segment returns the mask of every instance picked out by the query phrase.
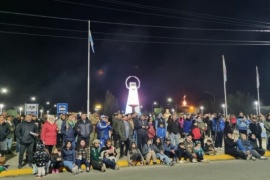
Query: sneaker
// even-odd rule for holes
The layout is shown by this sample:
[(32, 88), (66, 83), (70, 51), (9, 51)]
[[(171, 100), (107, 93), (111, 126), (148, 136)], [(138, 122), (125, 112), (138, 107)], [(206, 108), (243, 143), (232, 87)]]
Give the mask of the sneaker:
[(269, 158), (262, 156), (261, 155), (260, 160), (267, 160)]
[(106, 167), (104, 163), (101, 168), (101, 172), (106, 172)]
[(55, 172), (56, 174), (59, 173), (59, 169), (55, 169)]
[(169, 166), (174, 166), (174, 164), (175, 163), (171, 162), (170, 161)]
[(198, 162), (194, 157), (192, 160), (193, 163), (197, 163)]
[(179, 163), (182, 164), (186, 163), (186, 161), (184, 160), (180, 160)]
[(251, 153), (250, 155), (249, 153), (246, 158), (246, 160), (250, 160), (252, 157)]
[(86, 169), (86, 172), (90, 172), (90, 168), (88, 166)]
[(81, 173), (84, 171), (82, 169), (78, 169), (78, 172)]
[(251, 159), (254, 161), (256, 161), (256, 158), (252, 156)]
[(117, 165), (116, 164), (114, 169), (116, 170), (119, 170), (119, 166)]
[(71, 169), (73, 170), (71, 170), (74, 176), (75, 175), (77, 174), (77, 168), (75, 167), (73, 168)]
[(54, 169), (52, 169), (52, 174), (55, 174), (56, 172), (56, 170)]
[(18, 165), (18, 169), (20, 169), (24, 166), (21, 164), (20, 164)]
[(204, 163), (208, 163), (211, 162), (207, 159), (204, 159), (200, 162)]

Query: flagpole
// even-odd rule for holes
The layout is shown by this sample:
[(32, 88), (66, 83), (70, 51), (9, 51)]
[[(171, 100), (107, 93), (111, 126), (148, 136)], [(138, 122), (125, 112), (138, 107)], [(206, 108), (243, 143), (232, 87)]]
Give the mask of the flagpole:
[(90, 34), (90, 19), (88, 22), (88, 69), (87, 84), (87, 117), (90, 118), (90, 40), (89, 42)]
[(225, 117), (227, 117), (227, 102), (226, 87), (227, 75), (225, 61), (224, 55), (222, 55), (223, 63), (223, 73), (224, 87), (224, 93), (225, 107)]
[(259, 88), (260, 84), (259, 81), (259, 77), (258, 68), (256, 65), (256, 80), (257, 90), (258, 104), (258, 115), (260, 115), (261, 114), (260, 109), (260, 101)]

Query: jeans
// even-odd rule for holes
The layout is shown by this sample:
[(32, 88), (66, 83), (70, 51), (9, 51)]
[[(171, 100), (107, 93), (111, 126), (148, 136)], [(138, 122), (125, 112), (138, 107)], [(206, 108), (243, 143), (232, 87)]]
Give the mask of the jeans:
[(44, 166), (42, 167), (37, 167), (37, 176), (42, 177), (40, 176), (45, 176), (45, 167)]
[(137, 146), (142, 153), (142, 148), (144, 145), (145, 143), (146, 145), (147, 139), (147, 134), (143, 135), (141, 134), (137, 134)]
[(81, 165), (84, 164), (85, 164), (85, 165), (88, 169), (90, 166), (90, 162), (85, 159), (81, 159), (80, 161), (80, 159), (76, 159), (76, 163), (79, 169), (81, 169)]
[(57, 145), (55, 146), (60, 147), (64, 146), (63, 145), (63, 134), (61, 133), (57, 133)]
[(32, 164), (33, 160), (33, 150), (34, 142), (30, 143), (24, 144), (20, 144), (20, 148), (19, 159), (19, 164), (22, 164), (23, 160), (23, 157), (26, 150), (27, 150), (28, 156), (28, 163), (31, 164)]
[(178, 132), (177, 134), (171, 133), (170, 136), (171, 142), (174, 146), (178, 146), (179, 142), (179, 140), (180, 136)]
[[(129, 148), (130, 144), (130, 142), (128, 138), (126, 141), (120, 141), (120, 156), (125, 156), (123, 155), (127, 156), (127, 152)], [(124, 149), (125, 147), (125, 151), (124, 153)]]
[(16, 142), (16, 153), (19, 153), (20, 151), (20, 141), (17, 137)]
[(75, 167), (73, 163), (73, 161), (65, 161), (64, 159), (63, 163), (64, 167), (69, 168), (67, 169), (71, 170)]
[(161, 160), (167, 164), (165, 165), (169, 165), (171, 161), (169, 157), (167, 155), (159, 153), (156, 153), (156, 157), (160, 159)]
[(11, 150), (12, 142), (13, 139), (12, 138), (8, 138), (6, 139), (7, 145), (7, 150)]
[(0, 150), (6, 151), (7, 149), (7, 144), (6, 139), (0, 142)]
[(105, 158), (103, 158), (103, 162), (106, 166), (111, 168), (114, 169), (116, 165), (117, 164), (113, 161), (109, 159)]

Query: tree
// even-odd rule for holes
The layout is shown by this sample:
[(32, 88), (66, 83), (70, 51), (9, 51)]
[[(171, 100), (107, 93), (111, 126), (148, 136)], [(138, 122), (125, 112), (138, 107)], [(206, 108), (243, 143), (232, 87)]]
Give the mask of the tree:
[(245, 114), (254, 114), (254, 102), (255, 98), (250, 95), (249, 93), (245, 93), (238, 91), (234, 94), (228, 94), (227, 98), (228, 108), (228, 112), (231, 114), (239, 114), (237, 113), (242, 112)]
[(114, 113), (119, 109), (118, 102), (118, 101), (112, 93), (108, 90), (107, 91), (105, 96), (105, 100), (103, 113), (109, 116), (113, 115), (113, 113)]

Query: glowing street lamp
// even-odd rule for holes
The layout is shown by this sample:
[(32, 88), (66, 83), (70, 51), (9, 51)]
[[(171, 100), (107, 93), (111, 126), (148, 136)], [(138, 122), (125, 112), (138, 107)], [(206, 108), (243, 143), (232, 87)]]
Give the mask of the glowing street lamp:
[(99, 111), (100, 110), (102, 106), (100, 104), (96, 104), (95, 107), (95, 111)]
[(48, 101), (45, 103), (48, 105), (50, 105), (50, 102)]
[(256, 113), (258, 116), (258, 101), (256, 101), (254, 102), (256, 109)]
[(225, 115), (225, 104), (220, 105), (222, 106), (223, 110), (223, 114)]
[(169, 98), (166, 100), (170, 103), (173, 101), (171, 100), (173, 99)]
[(2, 94), (6, 94), (8, 91), (8, 89), (6, 88), (2, 88), (1, 91)]
[(157, 104), (157, 102), (155, 100), (152, 105), (152, 112), (154, 112), (154, 106), (158, 105)]
[(204, 108), (203, 106), (200, 106), (201, 113), (203, 116), (203, 112)]
[(36, 101), (36, 97), (32, 96), (34, 97), (31, 97), (31, 101)]
[(19, 107), (19, 108), (20, 116), (23, 109), (23, 107)]

